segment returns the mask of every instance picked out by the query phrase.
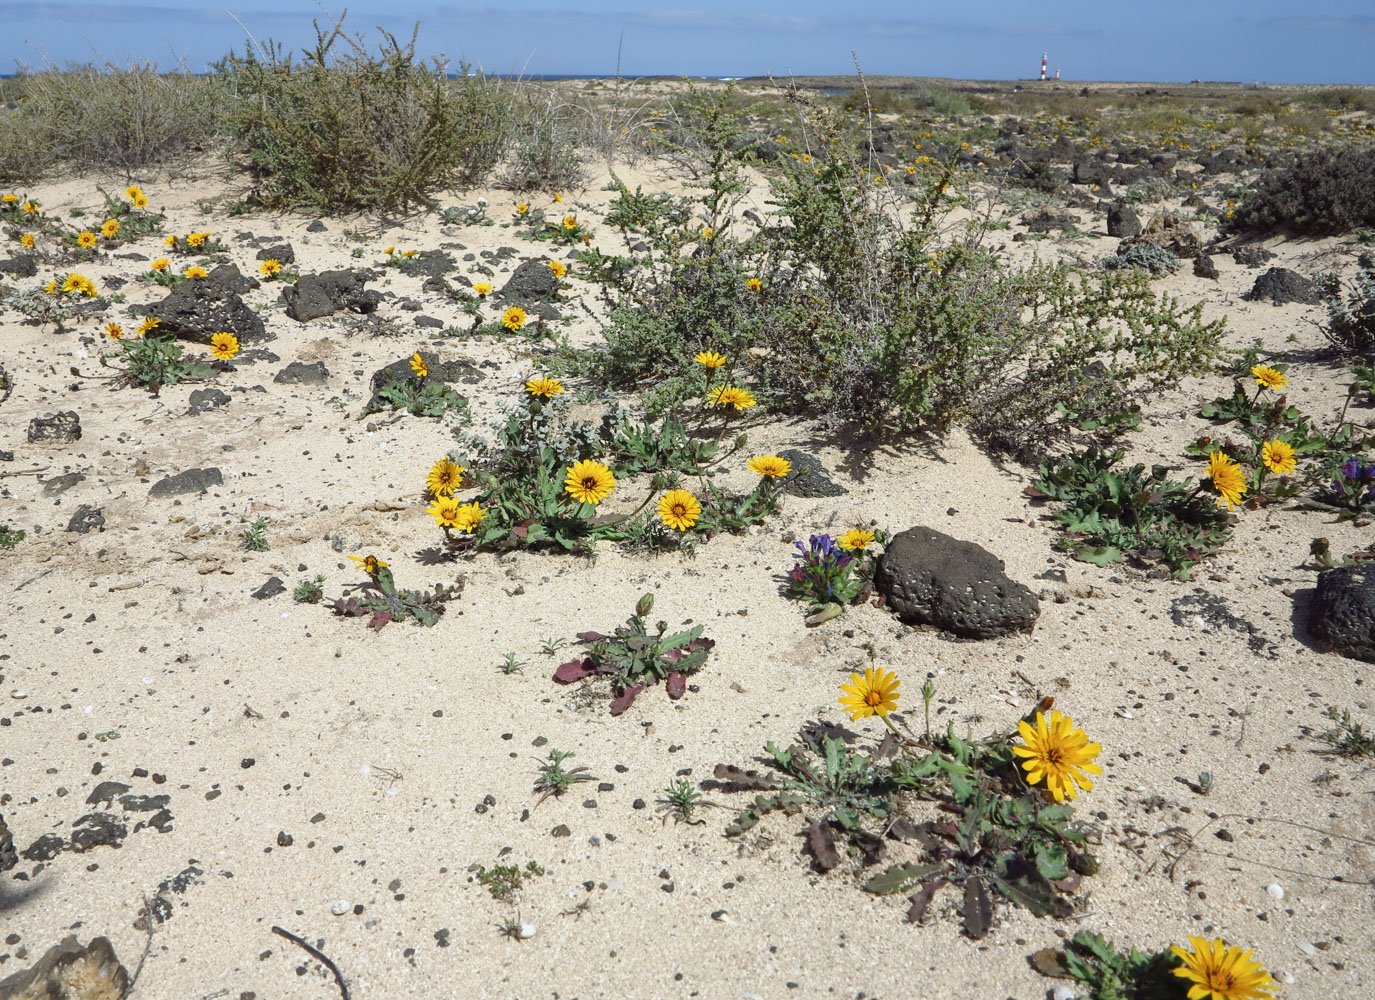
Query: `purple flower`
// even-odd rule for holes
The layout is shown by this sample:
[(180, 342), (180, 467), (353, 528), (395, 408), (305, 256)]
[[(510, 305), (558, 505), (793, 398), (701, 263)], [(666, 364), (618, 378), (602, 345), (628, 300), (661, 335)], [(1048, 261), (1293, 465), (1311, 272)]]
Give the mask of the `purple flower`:
[(1357, 459), (1353, 458), (1346, 461), (1341, 467), (1341, 475), (1347, 479), (1356, 479), (1360, 477), (1361, 472), (1361, 468)]

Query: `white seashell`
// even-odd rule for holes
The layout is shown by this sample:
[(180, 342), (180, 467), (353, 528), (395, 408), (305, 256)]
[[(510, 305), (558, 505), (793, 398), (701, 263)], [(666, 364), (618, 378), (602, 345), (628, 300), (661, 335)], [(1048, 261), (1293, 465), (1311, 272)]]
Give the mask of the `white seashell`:
[(1075, 989), (1065, 984), (1060, 984), (1055, 987), (1052, 992), (1052, 1000), (1075, 1000), (1079, 995)]
[(517, 933), (518, 939), (523, 940), (533, 937), (537, 932), (537, 927), (534, 923), (526, 921), (521, 921)]
[(1284, 899), (1285, 895), (1285, 891), (1282, 886), (1276, 883), (1271, 883), (1266, 888), (1267, 893), (1274, 899), (1278, 901)]
[(331, 913), (337, 916), (346, 914), (350, 911), (351, 907), (350, 901), (345, 899), (341, 899), (330, 904)]

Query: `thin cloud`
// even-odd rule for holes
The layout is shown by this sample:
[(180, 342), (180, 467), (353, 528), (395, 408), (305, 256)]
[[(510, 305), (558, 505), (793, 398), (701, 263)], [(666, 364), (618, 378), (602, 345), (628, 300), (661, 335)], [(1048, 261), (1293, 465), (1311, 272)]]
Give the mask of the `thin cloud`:
[(1320, 15), (1273, 17), (1258, 22), (1264, 27), (1290, 30), (1334, 32), (1375, 31), (1375, 16), (1360, 15), (1346, 16)]

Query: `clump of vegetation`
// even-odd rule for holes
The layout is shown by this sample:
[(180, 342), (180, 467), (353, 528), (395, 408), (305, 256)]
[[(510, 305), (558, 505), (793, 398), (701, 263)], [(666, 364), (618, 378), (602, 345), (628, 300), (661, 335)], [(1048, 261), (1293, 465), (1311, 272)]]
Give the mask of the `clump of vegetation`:
[(646, 619), (654, 604), (654, 595), (646, 594), (639, 599), (631, 616), (610, 635), (592, 631), (577, 633), (577, 639), (587, 647), (584, 654), (563, 664), (555, 671), (554, 680), (566, 684), (597, 676), (609, 676), (615, 696), (609, 709), (613, 716), (623, 713), (644, 689), (663, 680), (669, 697), (676, 700), (686, 692), (687, 678), (704, 665), (716, 641), (703, 637), (704, 625), (669, 633), (668, 623), (660, 620), (651, 631)]
[(1349, 709), (1338, 710), (1335, 706), (1329, 708), (1325, 714), (1327, 718), (1335, 722), (1336, 726), (1318, 735), (1319, 739), (1327, 745), (1330, 753), (1351, 758), (1359, 758), (1375, 756), (1375, 731), (1366, 730), (1361, 723), (1353, 718)]
[(249, 157), (255, 184), (252, 199), (266, 207), (307, 207), (319, 211), (391, 210), (428, 202), (437, 189), (483, 176), (496, 162), (507, 136), (510, 105), (498, 82), (484, 75), (468, 75), (466, 65), (455, 81), (447, 78), (447, 65), (437, 60), (426, 66), (415, 54), (416, 33), (405, 45), (385, 30), (375, 55), (360, 38), (347, 36), (339, 22), (326, 31), (316, 22), (317, 43), (295, 64), (291, 53), (270, 41), (240, 56), (232, 53), (215, 65), (226, 92), (223, 116), (235, 150)]
[(109, 303), (99, 296), (94, 281), (78, 272), (68, 272), (56, 276), (39, 288), (9, 291), (0, 304), (25, 316), (32, 322), (42, 325), (52, 323), (59, 332), (66, 321), (98, 314), (108, 308)]
[(417, 351), (410, 361), (413, 377), (399, 380), (389, 371), (385, 382), (377, 391), (375, 398), (364, 411), (365, 415), (402, 409), (414, 416), (441, 417), (454, 412), (465, 424), (470, 417), (468, 401), (443, 382), (429, 377), (428, 364)]
[(116, 350), (112, 353), (101, 353), (100, 358), (102, 366), (113, 369), (118, 373), (111, 377), (118, 383), (145, 388), (152, 396), (157, 396), (163, 387), (213, 377), (217, 371), (211, 364), (185, 358), (183, 345), (175, 338), (155, 335), (156, 321), (151, 326), (147, 320), (136, 334), (125, 336), (116, 323), (106, 333), (114, 339)]
[(1338, 287), (1327, 302), (1328, 322), (1323, 331), (1331, 343), (1341, 351), (1368, 357), (1375, 353), (1375, 269), (1367, 267), (1361, 270), (1344, 290)]
[(1375, 225), (1375, 149), (1367, 147), (1319, 148), (1301, 154), (1288, 166), (1263, 172), (1245, 198), (1222, 221), (1222, 231), (1227, 234), (1250, 232), (1268, 233), (1280, 229), (1308, 235), (1336, 234)]
[(1086, 1000), (1164, 1000), (1180, 996), (1185, 985), (1171, 973), (1179, 964), (1169, 948), (1154, 952), (1143, 952), (1134, 947), (1125, 952), (1120, 951), (1107, 939), (1091, 931), (1079, 931), (1062, 950), (1044, 949), (1032, 957), (1032, 967), (1045, 976), (1070, 979), (1087, 989)]
[(528, 860), (524, 868), (514, 865), (497, 865), (489, 869), (484, 866), (475, 866), (475, 879), (482, 885), (487, 888), (493, 899), (503, 902), (515, 902), (519, 897), (519, 893), (528, 880), (545, 874), (545, 870), (536, 861)]
[(551, 749), (546, 760), (540, 764), (534, 787), (535, 791), (542, 794), (536, 806), (548, 798), (561, 796), (577, 783), (597, 780), (588, 771), (588, 767), (580, 766), (565, 770), (562, 765), (564, 761), (575, 756), (574, 752)]
[(1103, 258), (1100, 264), (1105, 270), (1138, 269), (1153, 275), (1162, 275), (1171, 274), (1180, 267), (1180, 260), (1173, 254), (1155, 242), (1145, 241), (1133, 245), (1114, 255)]
[(271, 546), (267, 536), (268, 520), (264, 517), (259, 517), (250, 522), (242, 533), (242, 541), (245, 551), (259, 552), (268, 551)]
[(305, 578), (298, 581), (293, 591), (292, 597), (295, 603), (318, 604), (323, 600), (323, 584), (325, 580), (324, 574), (317, 574), (313, 579)]
[(445, 610), (445, 605), (461, 595), (465, 581), (461, 577), (453, 584), (437, 584), (431, 592), (397, 588), (389, 565), (370, 555), (362, 558), (352, 557), (368, 575), (369, 581), (354, 588), (352, 593), (334, 600), (332, 606), (335, 613), (347, 617), (369, 617), (368, 627), (377, 630), (392, 622), (413, 620), (425, 627), (433, 627)]
[(817, 623), (835, 617), (848, 605), (865, 599), (872, 590), (872, 582), (877, 559), (868, 547), (875, 542), (883, 543), (882, 533), (852, 528), (833, 541), (828, 534), (810, 536), (807, 543), (795, 542), (797, 564), (786, 574), (785, 592), (790, 598), (807, 602), (816, 616), (808, 623)]
[(16, 529), (4, 524), (0, 524), (0, 548), (15, 548), (26, 536), (26, 531), (22, 529)]

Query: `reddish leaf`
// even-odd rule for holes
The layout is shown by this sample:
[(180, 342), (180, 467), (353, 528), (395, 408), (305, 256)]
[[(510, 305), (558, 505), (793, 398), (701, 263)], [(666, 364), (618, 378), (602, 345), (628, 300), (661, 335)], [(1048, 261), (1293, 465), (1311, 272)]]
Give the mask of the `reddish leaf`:
[(821, 819), (805, 828), (811, 851), (815, 858), (818, 867), (823, 871), (829, 871), (838, 866), (840, 861), (827, 820)]
[(992, 903), (981, 876), (973, 876), (966, 881), (963, 911), (965, 929), (972, 939), (979, 940), (986, 936), (991, 928), (992, 918)]
[(393, 616), (390, 612), (375, 612), (370, 620), (367, 627), (371, 629), (379, 630), (389, 623), (395, 620)]
[(668, 696), (672, 699), (676, 700), (682, 697), (686, 691), (686, 675), (677, 671), (671, 671), (667, 674), (666, 683)]
[(611, 637), (594, 631), (581, 632), (576, 634), (576, 638), (580, 641), (589, 642), (594, 642), (604, 640)]
[(713, 773), (715, 778), (731, 786), (729, 790), (776, 790), (781, 787), (773, 778), (752, 770), (743, 770), (732, 765), (717, 764)]
[(560, 683), (571, 683), (592, 676), (596, 673), (591, 657), (571, 660), (559, 666), (556, 670), (553, 679)]
[(638, 695), (644, 688), (644, 684), (637, 684), (629, 687), (612, 701), (609, 712), (614, 716), (618, 716), (628, 709)]
[(913, 923), (919, 923), (923, 918), (936, 892), (941, 888), (949, 883), (948, 879), (941, 877), (924, 883), (917, 892), (908, 897), (911, 904), (906, 916), (907, 921)]
[(1049, 495), (1033, 486), (1027, 485), (1022, 491), (1025, 496), (1034, 499), (1047, 499)]

